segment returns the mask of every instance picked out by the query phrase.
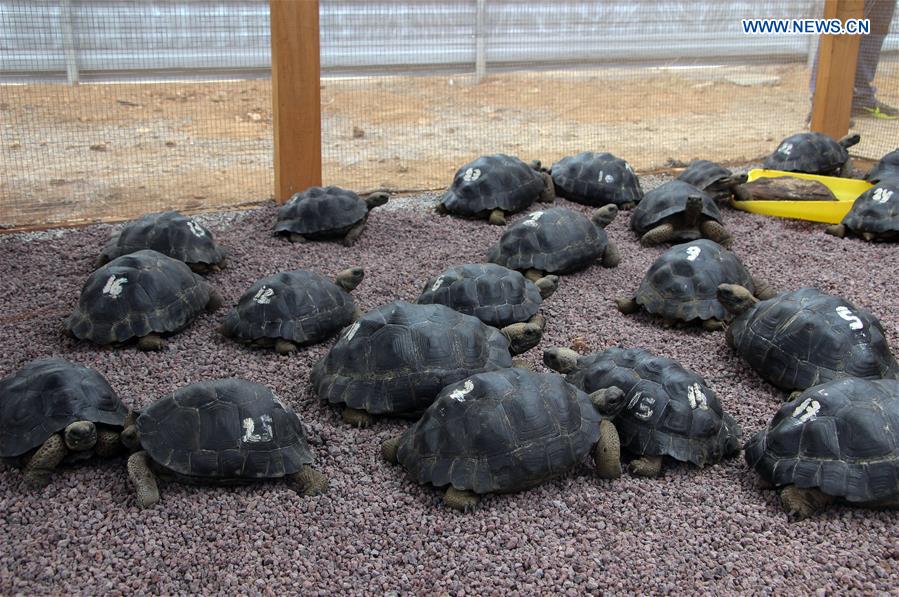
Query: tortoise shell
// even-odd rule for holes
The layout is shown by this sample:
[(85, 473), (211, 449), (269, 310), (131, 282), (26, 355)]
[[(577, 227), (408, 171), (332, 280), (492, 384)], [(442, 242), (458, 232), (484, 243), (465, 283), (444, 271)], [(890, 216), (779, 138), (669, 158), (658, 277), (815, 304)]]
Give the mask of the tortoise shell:
[(701, 376), (671, 359), (654, 355), (643, 349), (611, 348), (603, 352), (580, 357), (577, 362), (577, 368), (565, 377), (569, 382), (588, 393), (617, 385), (625, 394), (626, 408), (613, 420), (623, 446), (638, 455), (667, 456), (679, 461), (692, 463), (700, 467), (739, 452), (741, 440), (741, 430), (735, 420), (724, 411), (716, 395)]
[(725, 201), (731, 198), (732, 194), (731, 184), (725, 184), (725, 180), (733, 176), (733, 172), (717, 163), (707, 160), (694, 160), (687, 167), (677, 178), (677, 179), (692, 185), (710, 194), (715, 201)]
[(542, 298), (537, 286), (518, 272), (496, 264), (469, 264), (451, 267), (428, 280), (416, 303), (421, 304), (442, 304), (462, 313), (474, 316), (491, 326), (500, 327), (530, 319), (539, 310)]
[(212, 287), (183, 262), (151, 250), (142, 250), (117, 258), (93, 272), (83, 286), (77, 308), (64, 324), (76, 338), (100, 344), (118, 343), (153, 333), (175, 332), (186, 326), (198, 315), (203, 312), (210, 301)]
[(854, 202), (850, 210), (842, 220), (842, 224), (851, 231), (858, 233), (867, 232), (874, 233), (876, 237), (885, 240), (891, 240), (899, 237), (899, 173), (896, 178), (886, 178), (860, 195)]
[[(630, 221), (631, 228), (636, 232), (641, 235), (672, 218), (685, 212), (687, 205), (687, 199), (691, 196), (699, 196), (702, 200), (702, 208), (701, 213), (703, 217), (721, 223), (722, 217), (719, 209), (713, 198), (706, 192), (681, 180), (671, 180), (646, 193), (632, 213)], [(692, 240), (692, 238), (684, 238), (681, 240)]]
[(352, 227), (369, 216), (366, 202), (355, 193), (335, 186), (323, 187), (316, 186), (293, 195), (290, 200), (279, 209), (274, 229), (275, 234), (300, 234), (314, 239), (341, 236), (345, 235)]
[(889, 379), (869, 380), (850, 377), (831, 381), (805, 390), (800, 396), (782, 405), (767, 427), (752, 437), (745, 447), (745, 461), (764, 478), (777, 486), (794, 484), (802, 488), (817, 488), (824, 493), (851, 502), (866, 503), (899, 498), (899, 410), (899, 381)]
[(79, 421), (85, 421), (117, 427), (122, 427), (128, 411), (103, 376), (91, 368), (59, 358), (49, 358), (32, 361), (21, 369), (0, 380), (0, 458), (15, 458), (41, 446), (50, 436), (65, 429), (69, 424)]
[(512, 365), (508, 339), (498, 330), (476, 319), (439, 304), (421, 305), (395, 301), (368, 312), (345, 330), (328, 354), (314, 366), (310, 380), (319, 398), (334, 404), (341, 404), (374, 414), (407, 413), (419, 412), (428, 407), (442, 387), (476, 373), (508, 367)]
[(551, 167), (551, 172), (557, 195), (575, 202), (598, 207), (611, 203), (620, 206), (627, 203), (637, 203), (644, 196), (638, 178), (629, 164), (624, 160), (609, 153), (582, 152), (572, 156), (565, 157)]
[(222, 333), (239, 341), (250, 342), (262, 339), (284, 339), (300, 344), (311, 344), (324, 340), (352, 321), (355, 304), (352, 295), (330, 280), (319, 274), (303, 270), (296, 270), (277, 274), (258, 280), (241, 296), (236, 307), (229, 312), (222, 325)]
[(882, 180), (890, 178), (895, 179), (899, 179), (899, 149), (896, 149), (883, 156), (873, 168), (866, 174), (864, 179), (872, 183), (877, 183)]
[(669, 319), (683, 321), (717, 319), (723, 321), (730, 319), (730, 315), (717, 298), (717, 286), (723, 283), (736, 284), (746, 287), (751, 293), (755, 293), (753, 279), (739, 258), (732, 252), (712, 240), (701, 239), (687, 243), (676, 245), (658, 257), (644, 277), (637, 291), (635, 299), (647, 312)]
[(800, 172), (812, 174), (831, 174), (840, 169), (847, 161), (849, 157), (847, 150), (837, 141), (828, 135), (818, 132), (805, 132), (789, 136), (782, 141), (778, 147), (764, 162), (764, 168), (792, 172)]
[(770, 299), (761, 301), (733, 320), (726, 333), (727, 341), (758, 374), (774, 385), (788, 390), (803, 389), (841, 377), (894, 378), (899, 372), (899, 366), (890, 351), (882, 325), (875, 316), (845, 300), (810, 288), (802, 288), (796, 291), (782, 293)]
[(518, 158), (501, 154), (480, 157), (461, 167), (454, 176), (453, 182), (440, 201), (448, 212), (464, 216), (473, 217), (498, 208), (506, 212), (518, 212), (528, 207), (539, 197), (545, 186), (543, 177), (535, 170)]
[(400, 436), (397, 457), (411, 479), (421, 484), (430, 483), (437, 487), (448, 485), (477, 493), (512, 492), (532, 487), (569, 471), (580, 462), (598, 440), (600, 416), (585, 393), (564, 381), (560, 375), (511, 368), (474, 375), (445, 387), (417, 423)]
[(558, 274), (569, 273), (586, 267), (602, 256), (608, 244), (607, 232), (581, 213), (565, 208), (553, 208), (542, 211), (535, 211), (506, 229), (497, 244), (489, 250), (486, 260), (516, 270), (535, 269), (549, 273)]
[(174, 211), (146, 215), (127, 223), (113, 235), (108, 243), (101, 252), (100, 261), (104, 263), (122, 255), (145, 249), (151, 249), (188, 264), (198, 264), (213, 265), (221, 263), (225, 256), (214, 240), (211, 232), (193, 219)]
[(313, 460), (299, 417), (289, 409), (265, 386), (241, 379), (232, 378), (199, 382), (181, 388), (155, 402), (138, 416), (137, 423), (141, 445), (155, 463), (180, 475), (212, 479), (277, 478), (298, 472)]

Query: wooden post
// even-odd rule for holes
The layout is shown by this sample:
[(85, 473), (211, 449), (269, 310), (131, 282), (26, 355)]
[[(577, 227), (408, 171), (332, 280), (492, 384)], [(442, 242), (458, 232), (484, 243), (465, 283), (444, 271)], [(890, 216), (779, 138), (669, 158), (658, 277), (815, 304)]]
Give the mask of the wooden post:
[(319, 0), (270, 0), (272, 85), (275, 186), (274, 193), (276, 201), (283, 203), (295, 193), (322, 184), (320, 69)]
[[(859, 35), (822, 35), (819, 47), (819, 54), (810, 130), (827, 134), (839, 140), (848, 133), (853, 91), (860, 41)], [(850, 18), (864, 19), (864, 0), (826, 0), (823, 19), (838, 19), (843, 23)]]

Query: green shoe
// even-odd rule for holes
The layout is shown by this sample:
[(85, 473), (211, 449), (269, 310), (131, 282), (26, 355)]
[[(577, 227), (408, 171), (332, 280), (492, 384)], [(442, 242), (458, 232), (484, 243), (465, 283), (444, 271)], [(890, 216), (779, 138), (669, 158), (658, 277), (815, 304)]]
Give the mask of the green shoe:
[(892, 120), (899, 118), (899, 109), (879, 101), (875, 101), (875, 103), (871, 106), (862, 107), (853, 109), (853, 114), (861, 116), (867, 116), (879, 119)]

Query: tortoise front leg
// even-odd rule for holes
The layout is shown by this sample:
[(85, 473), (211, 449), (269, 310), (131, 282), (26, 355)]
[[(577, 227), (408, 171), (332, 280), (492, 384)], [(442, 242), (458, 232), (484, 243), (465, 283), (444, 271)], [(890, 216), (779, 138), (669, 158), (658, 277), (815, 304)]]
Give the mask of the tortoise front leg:
[(370, 426), (373, 420), (372, 416), (365, 411), (347, 407), (342, 410), (342, 417), (345, 422), (358, 428), (366, 428)]
[(307, 465), (304, 465), (303, 469), (290, 477), (295, 486), (295, 490), (302, 495), (307, 496), (313, 496), (321, 494), (327, 491), (329, 484), (328, 478), (322, 473)]
[(601, 259), (601, 266), (608, 268), (613, 268), (618, 266), (620, 262), (620, 254), (616, 244), (612, 240), (608, 240), (606, 248)]
[(620, 210), (630, 210), (635, 208), (636, 207), (636, 203), (632, 201), (628, 201), (621, 204), (619, 207)]
[(506, 224), (505, 214), (502, 209), (496, 209), (492, 210), (488, 218), (488, 222), (492, 225), (505, 226)]
[(640, 241), (643, 246), (650, 246), (665, 243), (669, 241), (673, 238), (675, 229), (672, 223), (665, 223), (659, 225), (645, 233), (641, 238)]
[(645, 477), (657, 477), (660, 475), (663, 461), (663, 456), (644, 456), (630, 462), (629, 469), (632, 474)]
[(366, 223), (366, 218), (362, 218), (364, 219), (351, 228), (350, 229), (341, 241), (341, 244), (346, 247), (351, 247), (356, 243), (363, 231)]
[(127, 462), (127, 468), (130, 481), (134, 487), (138, 503), (141, 508), (148, 508), (158, 503), (160, 498), (156, 478), (149, 465), (149, 457), (145, 451), (139, 451), (131, 455)]
[(280, 338), (275, 341), (274, 349), (277, 354), (282, 355), (291, 354), (297, 352), (298, 349), (296, 343)]
[(287, 237), (291, 243), (302, 243), (307, 242), (308, 239), (304, 236), (300, 234), (294, 233), (290, 233)]
[(539, 279), (543, 278), (545, 274), (541, 271), (536, 269), (529, 269), (524, 272), (524, 276), (529, 280), (536, 283)]
[(713, 220), (705, 220), (700, 225), (700, 230), (703, 236), (704, 237), (714, 241), (725, 247), (729, 247), (732, 243), (733, 238), (732, 236), (723, 225)]
[(165, 342), (159, 334), (151, 333), (138, 339), (138, 348), (143, 351), (159, 351), (164, 348)]
[(707, 331), (716, 331), (721, 330), (725, 328), (725, 323), (715, 317), (710, 319), (702, 321), (702, 328)]
[(772, 298), (777, 295), (777, 292), (771, 284), (767, 280), (753, 276), (752, 279), (755, 292), (754, 295), (758, 300), (766, 300)]
[(435, 212), (440, 215), (444, 215), (444, 216), (449, 214), (448, 210), (442, 201), (436, 204), (434, 208)]
[(816, 488), (801, 489), (795, 485), (788, 485), (782, 489), (780, 495), (783, 508), (789, 515), (794, 516), (798, 519), (804, 519), (821, 510), (835, 500), (833, 497), (825, 494)]
[(467, 513), (475, 510), (480, 499), (478, 495), (473, 492), (465, 490), (459, 490), (451, 486), (446, 491), (443, 500), (446, 505), (454, 509)]
[(825, 233), (831, 235), (835, 236), (839, 238), (844, 238), (846, 235), (846, 227), (842, 224), (837, 224), (825, 227)]
[(107, 429), (98, 429), (97, 434), (97, 440), (94, 448), (94, 452), (97, 456), (105, 458), (114, 456), (120, 452), (123, 446), (120, 433)]
[(57, 433), (50, 436), (38, 450), (31, 456), (26, 465), (23, 473), (27, 482), (34, 487), (43, 487), (48, 484), (52, 473), (68, 454), (68, 450), (61, 434)]
[(381, 446), (381, 454), (383, 459), (387, 462), (394, 464), (398, 464), (398, 459), (397, 455), (399, 446), (400, 436), (396, 436), (384, 441)]
[(600, 420), (600, 432), (599, 439), (594, 448), (593, 453), (593, 457), (597, 473), (600, 478), (609, 479), (619, 478), (621, 474), (620, 453), (620, 439), (616, 429), (612, 423), (606, 419)]

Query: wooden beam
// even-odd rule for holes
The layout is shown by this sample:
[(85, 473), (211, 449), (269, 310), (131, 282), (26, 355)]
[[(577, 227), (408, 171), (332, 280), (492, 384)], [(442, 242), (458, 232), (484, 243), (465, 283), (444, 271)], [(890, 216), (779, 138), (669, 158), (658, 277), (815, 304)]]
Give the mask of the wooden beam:
[(275, 187), (274, 194), (276, 201), (284, 203), (294, 193), (322, 184), (320, 70), (319, 0), (270, 0), (272, 85)]
[[(827, 134), (837, 139), (845, 136), (848, 132), (858, 54), (860, 39), (860, 35), (822, 35), (820, 41), (817, 71), (810, 129)], [(838, 19), (844, 23), (846, 19), (852, 18), (859, 19), (864, 18), (864, 0), (826, 0), (823, 19)]]

